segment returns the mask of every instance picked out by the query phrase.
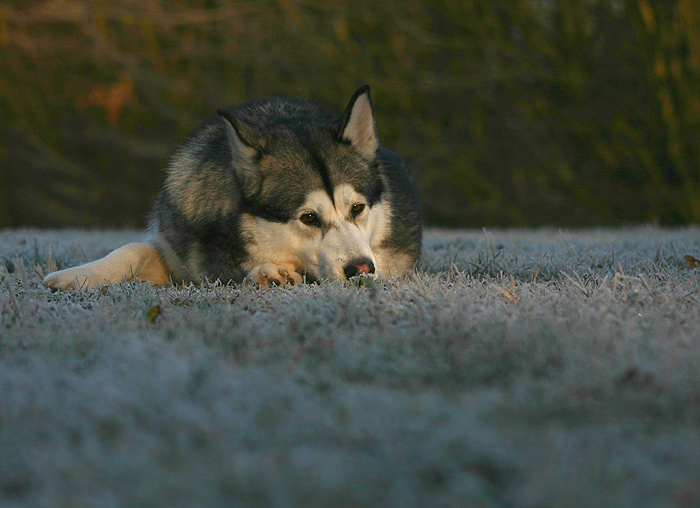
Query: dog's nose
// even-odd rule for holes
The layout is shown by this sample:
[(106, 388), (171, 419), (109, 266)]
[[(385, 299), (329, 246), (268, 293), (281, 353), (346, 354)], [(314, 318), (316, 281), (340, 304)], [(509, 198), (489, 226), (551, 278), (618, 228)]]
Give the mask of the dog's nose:
[(351, 262), (346, 266), (344, 268), (344, 272), (347, 279), (358, 275), (369, 274), (375, 274), (375, 267), (372, 261), (366, 257), (362, 259), (358, 259)]

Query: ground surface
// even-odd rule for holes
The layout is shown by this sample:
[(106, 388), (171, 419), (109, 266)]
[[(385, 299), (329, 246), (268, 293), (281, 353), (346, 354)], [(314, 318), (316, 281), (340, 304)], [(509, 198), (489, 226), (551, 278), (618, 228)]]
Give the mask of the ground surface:
[(156, 288), (136, 282), (85, 292), (52, 293), (41, 286), (35, 265), (45, 272), (54, 259), (60, 268), (84, 262), (138, 237), (135, 232), (0, 231), (0, 506), (7, 507), (502, 507), (694, 507), (700, 505), (700, 290), (697, 273), (683, 256), (700, 257), (700, 229), (642, 229), (561, 231), (429, 231), (422, 265), (408, 280), (329, 284), (265, 290), (217, 284)]

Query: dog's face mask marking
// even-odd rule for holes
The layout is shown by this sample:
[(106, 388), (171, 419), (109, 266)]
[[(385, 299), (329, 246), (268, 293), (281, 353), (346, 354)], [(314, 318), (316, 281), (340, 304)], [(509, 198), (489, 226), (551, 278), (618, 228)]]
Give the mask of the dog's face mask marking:
[(306, 274), (308, 280), (338, 279), (342, 280), (354, 275), (379, 273), (381, 269), (374, 251), (387, 231), (386, 210), (381, 200), (371, 204), (365, 195), (358, 193), (350, 184), (342, 184), (335, 187), (331, 197), (324, 188), (310, 192), (293, 217), (285, 223), (273, 222), (251, 215), (246, 218), (246, 230), (254, 237), (250, 257), (273, 254), (273, 262), (294, 266), (298, 272)]

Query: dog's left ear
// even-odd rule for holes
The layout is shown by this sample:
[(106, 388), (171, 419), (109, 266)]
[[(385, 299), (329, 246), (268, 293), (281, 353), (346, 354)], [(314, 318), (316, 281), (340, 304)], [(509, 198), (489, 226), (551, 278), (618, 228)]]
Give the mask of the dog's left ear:
[(370, 89), (368, 85), (364, 85), (357, 90), (351, 99), (341, 119), (341, 126), (339, 138), (340, 141), (350, 142), (362, 155), (368, 158), (374, 158), (379, 144), (375, 126), (374, 117), (370, 94)]
[(240, 189), (246, 199), (250, 199), (259, 192), (263, 176), (258, 165), (260, 154), (264, 149), (261, 143), (255, 141), (255, 137), (249, 127), (235, 118), (228, 110), (216, 110), (223, 120), (232, 160), (232, 169), (237, 178)]

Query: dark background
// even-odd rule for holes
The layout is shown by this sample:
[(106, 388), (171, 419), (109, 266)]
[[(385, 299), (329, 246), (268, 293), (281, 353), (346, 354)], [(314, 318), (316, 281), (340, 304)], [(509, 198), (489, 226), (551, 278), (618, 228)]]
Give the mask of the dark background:
[(700, 220), (700, 2), (696, 0), (430, 0), (330, 2), (326, 0), (4, 0), (0, 7), (0, 226), (141, 226), (163, 179), (169, 155), (197, 124), (221, 106), (271, 94), (314, 98), (340, 113), (358, 85), (371, 84), (381, 140), (410, 161), (422, 192), (428, 224), (447, 226), (542, 225), (581, 226), (647, 222), (683, 224)]

